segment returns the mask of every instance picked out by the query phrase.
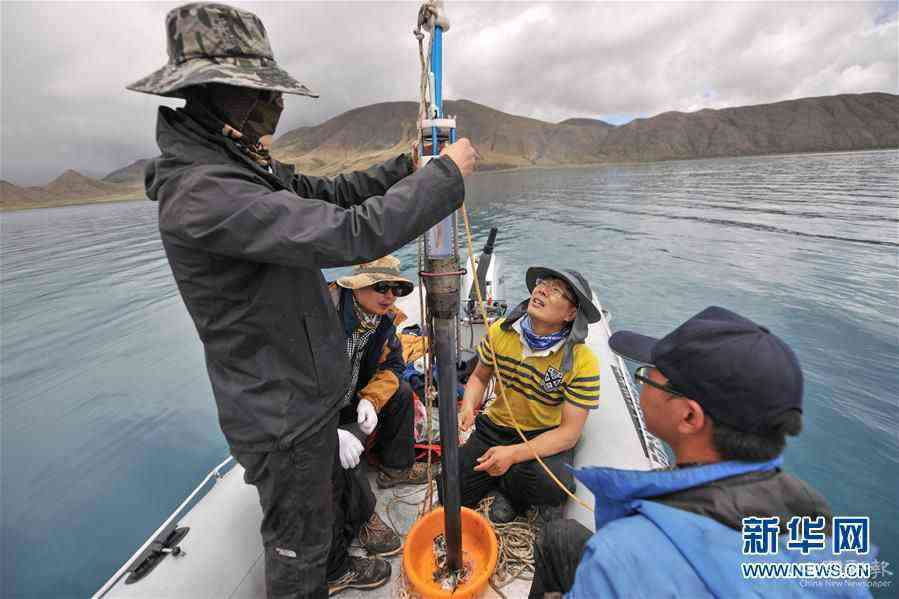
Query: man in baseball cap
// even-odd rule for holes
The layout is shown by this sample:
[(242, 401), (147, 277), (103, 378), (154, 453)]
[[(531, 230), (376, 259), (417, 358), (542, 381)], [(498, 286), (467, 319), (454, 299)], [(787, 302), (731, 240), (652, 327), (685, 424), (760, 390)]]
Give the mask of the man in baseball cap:
[[(869, 596), (862, 586), (828, 587), (802, 586), (799, 580), (765, 580), (742, 577), (740, 563), (834, 561), (832, 546), (808, 556), (787, 546), (785, 535), (790, 520), (807, 518), (830, 536), (832, 511), (824, 498), (804, 482), (781, 471), (785, 438), (800, 433), (803, 396), (803, 376), (797, 357), (787, 344), (767, 329), (731, 311), (714, 306), (700, 312), (661, 339), (624, 330), (611, 335), (609, 347), (624, 358), (641, 363), (634, 376), (640, 387), (640, 401), (648, 430), (666, 442), (673, 451), (677, 466), (669, 471), (627, 471), (608, 468), (583, 468), (574, 475), (596, 495), (595, 534), (572, 520), (549, 522), (536, 546), (537, 565), (530, 597), (540, 599), (560, 592), (571, 598), (656, 596), (662, 588), (665, 594), (678, 597), (795, 596)], [(743, 532), (767, 518), (775, 539), (781, 542), (766, 555), (746, 555)]]
[(163, 246), (180, 292), (203, 343), (208, 374), (217, 405), (220, 424), (230, 450), (260, 494), (267, 594), (269, 598), (322, 598), (347, 588), (368, 589), (387, 583), (391, 565), (383, 559), (340, 555), (328, 560), (334, 519), (333, 481), (341, 472), (338, 451), (338, 415), (351, 378), (343, 327), (320, 269), (358, 264), (384, 256), (415, 239), (461, 206), (465, 193), (463, 177), (473, 172), (476, 153), (467, 139), (446, 146), (441, 157), (416, 170), (414, 156), (403, 154), (363, 172), (349, 173), (333, 179), (296, 174), (294, 166), (277, 162), (268, 151), (283, 108), (283, 93), (314, 98), (315, 94), (277, 65), (263, 21), (249, 11), (217, 3), (192, 3), (172, 9), (165, 18), (169, 63), (128, 87), (138, 92), (186, 99), (186, 105), (178, 110), (160, 106), (156, 132), (161, 155), (148, 165), (145, 179), (148, 198), (159, 203), (159, 225)]

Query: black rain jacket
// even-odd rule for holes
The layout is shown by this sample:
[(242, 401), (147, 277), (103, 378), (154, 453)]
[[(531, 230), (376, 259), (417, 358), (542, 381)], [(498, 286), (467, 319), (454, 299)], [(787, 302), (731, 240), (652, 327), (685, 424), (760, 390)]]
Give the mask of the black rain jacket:
[(272, 174), (246, 157), (229, 138), (209, 132), (181, 110), (160, 107), (156, 138), (162, 154), (146, 167), (147, 197), (159, 203), (159, 233), (175, 279), (204, 346), (207, 369), (217, 404), (220, 426), (233, 452), (262, 452), (284, 449), (318, 431), (338, 411), (349, 377), (342, 323), (333, 304), (320, 268), (345, 266), (377, 259), (402, 247), (457, 209), (464, 199), (464, 183), (460, 172), (450, 158), (438, 158), (413, 174), (411, 160), (406, 154), (369, 169), (329, 179), (296, 175), (292, 166), (272, 161)]

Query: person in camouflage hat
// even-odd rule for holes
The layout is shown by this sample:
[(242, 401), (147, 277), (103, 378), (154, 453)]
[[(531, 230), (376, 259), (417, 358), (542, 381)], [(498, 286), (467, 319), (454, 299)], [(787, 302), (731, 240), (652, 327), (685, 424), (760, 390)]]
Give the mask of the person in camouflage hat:
[(221, 426), (231, 452), (245, 470), (245, 480), (257, 488), (263, 512), (261, 530), (265, 552), (266, 591), (269, 599), (323, 598), (347, 588), (374, 588), (390, 580), (390, 564), (383, 559), (351, 557), (344, 551), (330, 555), (335, 501), (339, 500), (338, 416), (350, 376), (343, 327), (320, 268), (352, 265), (382, 257), (410, 242), (458, 208), (464, 198), (464, 176), (473, 172), (476, 154), (468, 139), (447, 146), (441, 157), (416, 170), (413, 158), (405, 154), (369, 169), (329, 179), (296, 174), (294, 167), (273, 159), (268, 152), (283, 106), (282, 94), (315, 95), (276, 65), (263, 23), (252, 13), (220, 4), (189, 4), (170, 11), (166, 18), (169, 62), (165, 67), (127, 87), (134, 91), (187, 99), (184, 108), (159, 107), (156, 138), (162, 154), (146, 167), (146, 196), (159, 204), (159, 232), (173, 275), (201, 339)]

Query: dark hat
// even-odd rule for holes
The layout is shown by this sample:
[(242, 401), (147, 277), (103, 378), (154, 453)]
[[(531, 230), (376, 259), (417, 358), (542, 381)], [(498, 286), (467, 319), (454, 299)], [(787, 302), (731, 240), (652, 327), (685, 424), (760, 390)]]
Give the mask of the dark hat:
[(583, 313), (589, 323), (598, 322), (601, 318), (601, 311), (593, 302), (593, 295), (589, 284), (584, 276), (577, 271), (569, 269), (556, 270), (544, 267), (530, 267), (526, 273), (526, 283), (529, 293), (533, 291), (537, 278), (557, 278), (565, 281), (577, 296), (578, 304), (578, 310)]
[(695, 315), (661, 340), (628, 331), (615, 332), (610, 338), (609, 345), (614, 352), (626, 358), (653, 365), (668, 378), (671, 385), (686, 396), (698, 402), (713, 419), (744, 432), (765, 432), (775, 417), (791, 409), (802, 410), (803, 376), (797, 357), (786, 343), (766, 328), (724, 308), (712, 306)]
[(259, 18), (252, 12), (217, 3), (191, 3), (172, 9), (166, 16), (166, 30), (168, 41), (168, 63), (150, 75), (128, 86), (130, 90), (163, 96), (182, 97), (183, 88), (200, 84), (215, 83), (314, 97), (318, 96), (280, 68), (275, 61), (265, 28)]

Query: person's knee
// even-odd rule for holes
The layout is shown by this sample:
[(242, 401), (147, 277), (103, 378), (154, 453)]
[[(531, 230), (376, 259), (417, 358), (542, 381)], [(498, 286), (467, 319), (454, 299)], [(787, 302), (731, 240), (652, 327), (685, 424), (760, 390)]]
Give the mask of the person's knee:
[[(506, 486), (517, 496), (517, 500), (523, 505), (560, 505), (568, 497), (564, 489), (556, 482), (537, 460), (531, 460), (513, 465), (505, 475), (506, 481)], [(567, 472), (553, 472), (556, 478), (569, 492), (574, 492), (575, 488), (573, 477)]]
[(572, 541), (580, 536), (584, 527), (578, 521), (571, 519), (559, 519), (546, 522), (537, 538), (536, 544), (543, 550), (547, 551), (551, 554), (555, 554), (566, 548), (570, 548)]
[(397, 389), (380, 410), (379, 417), (382, 421), (386, 418), (390, 419), (394, 419), (408, 412), (412, 412), (414, 408), (412, 404), (413, 394), (411, 387), (406, 381), (401, 380)]
[(391, 402), (396, 402), (396, 406), (399, 408), (412, 409), (413, 393), (412, 389), (408, 382), (404, 380), (401, 380), (397, 389), (391, 399)]

